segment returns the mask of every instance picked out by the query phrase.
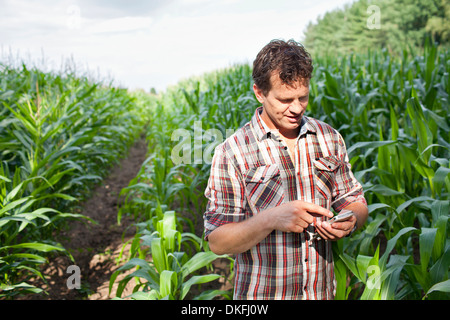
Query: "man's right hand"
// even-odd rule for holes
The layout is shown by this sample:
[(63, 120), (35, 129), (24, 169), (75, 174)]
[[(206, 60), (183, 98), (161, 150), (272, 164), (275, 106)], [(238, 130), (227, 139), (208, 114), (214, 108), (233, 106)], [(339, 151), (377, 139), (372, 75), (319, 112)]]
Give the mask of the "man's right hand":
[(272, 223), (273, 229), (285, 232), (294, 232), (301, 233), (314, 221), (314, 217), (321, 216), (329, 217), (329, 218), (333, 217), (333, 213), (330, 211), (322, 207), (315, 204), (298, 200), (294, 200), (272, 209), (276, 212), (266, 212), (269, 214), (268, 218)]

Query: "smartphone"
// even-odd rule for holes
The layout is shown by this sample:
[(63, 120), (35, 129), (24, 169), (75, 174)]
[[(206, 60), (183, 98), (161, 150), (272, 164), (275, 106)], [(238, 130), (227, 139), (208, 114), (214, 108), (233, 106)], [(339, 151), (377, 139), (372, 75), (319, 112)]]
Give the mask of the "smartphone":
[(355, 214), (352, 211), (348, 210), (342, 210), (339, 214), (335, 216), (328, 221), (331, 224), (335, 223), (333, 222), (338, 222), (347, 220), (352, 216)]
[[(348, 210), (342, 210), (339, 214), (330, 219), (328, 222), (330, 225), (334, 223), (335, 222), (345, 221), (349, 219), (352, 216), (354, 216), (354, 214), (352, 211)], [(320, 240), (321, 238), (319, 234), (317, 233), (316, 233), (312, 235), (311, 240), (316, 240), (314, 239)]]

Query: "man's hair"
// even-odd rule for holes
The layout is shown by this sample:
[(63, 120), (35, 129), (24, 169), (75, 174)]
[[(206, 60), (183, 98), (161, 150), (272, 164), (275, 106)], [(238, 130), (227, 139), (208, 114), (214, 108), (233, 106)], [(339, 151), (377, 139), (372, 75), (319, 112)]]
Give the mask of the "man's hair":
[(270, 77), (273, 71), (277, 72), (282, 83), (289, 85), (297, 81), (305, 82), (311, 79), (313, 69), (312, 60), (310, 55), (301, 44), (291, 39), (287, 42), (283, 40), (273, 40), (261, 49), (253, 63), (253, 72), (252, 74), (255, 85), (266, 95), (270, 91), (271, 87)]

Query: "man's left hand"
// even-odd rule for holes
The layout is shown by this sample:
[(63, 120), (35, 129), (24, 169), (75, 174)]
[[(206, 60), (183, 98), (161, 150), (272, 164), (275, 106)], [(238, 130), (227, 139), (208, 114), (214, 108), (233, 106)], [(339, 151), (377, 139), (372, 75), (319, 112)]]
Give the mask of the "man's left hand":
[(316, 230), (322, 239), (335, 241), (340, 239), (350, 234), (354, 227), (357, 221), (356, 217), (352, 215), (352, 217), (345, 221), (340, 222), (336, 222), (331, 225), (327, 221), (320, 222), (322, 221), (317, 221), (315, 225)]

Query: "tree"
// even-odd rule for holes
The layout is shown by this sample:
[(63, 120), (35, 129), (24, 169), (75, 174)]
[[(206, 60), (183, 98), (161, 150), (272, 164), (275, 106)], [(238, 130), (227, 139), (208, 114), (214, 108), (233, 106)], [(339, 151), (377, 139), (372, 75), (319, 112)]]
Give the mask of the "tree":
[(368, 48), (381, 47), (399, 53), (405, 46), (422, 47), (426, 38), (430, 37), (434, 41), (447, 46), (450, 42), (450, 4), (445, 0), (360, 0), (347, 5), (342, 9), (338, 9), (325, 13), (323, 17), (319, 17), (316, 23), (309, 23), (305, 31), (304, 45), (314, 54), (330, 54), (363, 51)]

